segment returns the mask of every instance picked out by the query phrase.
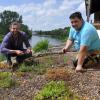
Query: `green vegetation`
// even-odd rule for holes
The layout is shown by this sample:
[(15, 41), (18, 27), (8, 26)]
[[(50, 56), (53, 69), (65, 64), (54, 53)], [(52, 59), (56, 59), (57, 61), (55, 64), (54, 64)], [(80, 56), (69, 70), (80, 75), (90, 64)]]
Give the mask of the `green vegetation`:
[(34, 65), (30, 65), (32, 66), (27, 65), (24, 63), (22, 64), (21, 65), (18, 70), (18, 72), (30, 72), (31, 71), (35, 73), (35, 74), (39, 74), (40, 75), (45, 73), (46, 72), (46, 68), (45, 65), (40, 64)]
[(4, 55), (0, 54), (0, 62), (5, 60), (6, 58)]
[(54, 38), (61, 39), (59, 40), (66, 41), (67, 38), (69, 33), (70, 27), (65, 27), (67, 28), (61, 29), (61, 28), (50, 31), (36, 31), (37, 34), (42, 35), (48, 35)]
[(44, 51), (48, 49), (49, 45), (49, 41), (46, 39), (44, 40), (39, 41), (35, 46), (34, 45), (33, 51), (36, 52)]
[(34, 67), (33, 69), (35, 73), (41, 75), (45, 73), (46, 71), (47, 66), (46, 68), (46, 66), (42, 64), (39, 64), (35, 66)]
[(19, 67), (18, 71), (23, 72), (28, 72), (33, 70), (33, 67), (31, 66), (27, 66), (23, 63), (22, 65), (21, 63), (20, 69)]
[(9, 31), (9, 27), (12, 22), (16, 21), (20, 23), (21, 23), (22, 27), (21, 26), (21, 30), (26, 32), (28, 34), (28, 38), (30, 38), (32, 36), (32, 32), (33, 31), (29, 30), (28, 26), (23, 24), (22, 18), (23, 17), (16, 12), (10, 11), (4, 10), (6, 11), (1, 12), (0, 15), (0, 40), (1, 42), (5, 34), (7, 34)]
[(77, 96), (73, 96), (75, 95), (70, 91), (68, 87), (67, 88), (64, 81), (60, 81), (56, 82), (57, 81), (52, 81), (48, 83), (43, 87), (44, 88), (40, 91), (39, 92), (35, 97), (35, 100), (80, 100)]
[(4, 37), (5, 36), (0, 34), (0, 42), (2, 42), (2, 41)]
[(12, 79), (12, 73), (8, 72), (0, 72), (0, 87), (3, 88), (10, 88), (10, 87), (15, 85), (15, 83)]

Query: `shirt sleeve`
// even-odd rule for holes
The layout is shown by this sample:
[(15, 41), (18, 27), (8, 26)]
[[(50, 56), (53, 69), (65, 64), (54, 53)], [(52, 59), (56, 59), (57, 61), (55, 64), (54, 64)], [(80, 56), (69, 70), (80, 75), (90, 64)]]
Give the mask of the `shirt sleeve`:
[(29, 42), (28, 37), (26, 33), (23, 33), (24, 37), (24, 41), (25, 45), (27, 48), (31, 47), (31, 46)]
[(93, 34), (92, 35), (90, 30), (89, 30), (85, 30), (87, 31), (83, 31), (86, 33), (82, 34), (81, 39), (81, 45), (89, 47), (91, 44), (95, 36)]
[(74, 40), (73, 35), (73, 30), (74, 29), (70, 28), (69, 36), (68, 39), (70, 40)]
[(7, 54), (11, 53), (10, 49), (8, 49), (9, 42), (10, 40), (10, 36), (8, 35), (6, 35), (3, 40), (1, 44), (1, 48), (0, 49), (1, 53)]

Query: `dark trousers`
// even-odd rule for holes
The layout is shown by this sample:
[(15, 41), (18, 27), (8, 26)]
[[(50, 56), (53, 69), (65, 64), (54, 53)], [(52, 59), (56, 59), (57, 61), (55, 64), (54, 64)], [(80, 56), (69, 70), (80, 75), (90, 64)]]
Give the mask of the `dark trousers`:
[[(24, 59), (28, 58), (32, 56), (32, 52), (28, 53), (24, 53), (23, 55), (17, 55), (13, 53), (11, 54), (3, 54), (6, 56), (7, 62), (11, 61), (11, 57), (16, 57), (16, 61), (19, 63), (24, 61), (22, 60), (26, 60)], [(22, 50), (24, 52), (27, 50)]]

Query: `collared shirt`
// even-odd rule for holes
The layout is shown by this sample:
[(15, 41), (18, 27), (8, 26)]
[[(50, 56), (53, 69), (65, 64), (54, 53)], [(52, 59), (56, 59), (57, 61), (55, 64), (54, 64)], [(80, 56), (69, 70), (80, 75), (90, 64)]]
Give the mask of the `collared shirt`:
[(74, 43), (76, 50), (79, 50), (80, 48), (80, 46), (83, 46), (81, 45), (86, 46), (88, 47), (88, 51), (99, 50), (100, 50), (100, 40), (97, 32), (94, 26), (91, 24), (87, 22), (84, 22), (84, 23), (80, 30), (78, 31), (77, 31), (72, 27), (71, 27), (69, 35), (69, 39), (73, 41), (74, 41)]
[(28, 40), (27, 36), (25, 32), (19, 32), (18, 35), (15, 36), (12, 32), (9, 32), (4, 38), (1, 44), (1, 48), (0, 49), (1, 53), (9, 54), (12, 53), (10, 50), (20, 50), (24, 49), (23, 46), (23, 42), (27, 48), (30, 47), (31, 47)]

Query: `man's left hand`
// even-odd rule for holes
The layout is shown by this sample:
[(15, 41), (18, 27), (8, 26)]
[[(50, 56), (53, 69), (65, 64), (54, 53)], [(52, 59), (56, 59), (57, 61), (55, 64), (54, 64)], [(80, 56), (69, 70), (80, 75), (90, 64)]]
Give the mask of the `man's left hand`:
[(32, 51), (31, 47), (30, 49), (29, 47), (26, 51), (26, 53), (31, 53)]

